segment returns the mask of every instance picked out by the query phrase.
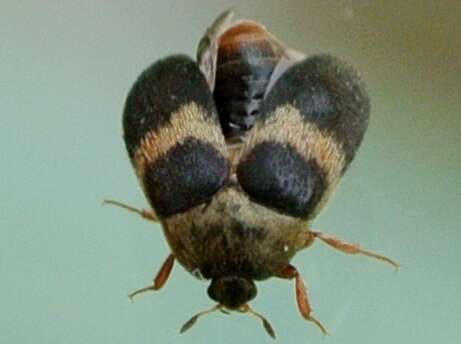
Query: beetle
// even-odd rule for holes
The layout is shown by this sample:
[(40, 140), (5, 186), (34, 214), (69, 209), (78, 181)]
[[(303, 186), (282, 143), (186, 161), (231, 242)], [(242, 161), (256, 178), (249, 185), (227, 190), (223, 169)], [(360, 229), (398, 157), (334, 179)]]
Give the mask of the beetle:
[(195, 315), (181, 328), (181, 333), (190, 328), (200, 316), (218, 310), (223, 312), (236, 311), (251, 314), (259, 318), (270, 336), (275, 337), (275, 333), (268, 321), (248, 305), (257, 293), (255, 282), (273, 277), (294, 280), (297, 305), (302, 318), (315, 323), (325, 335), (327, 330), (312, 312), (304, 282), (298, 270), (289, 263), (297, 252), (309, 246), (317, 239), (345, 253), (365, 255), (389, 263), (398, 269), (398, 264), (389, 258), (362, 249), (356, 245), (311, 229), (311, 223), (325, 204), (353, 159), (365, 133), (369, 121), (370, 101), (363, 82), (355, 69), (345, 62), (329, 55), (306, 56), (297, 51), (286, 47), (260, 24), (249, 20), (234, 20), (232, 11), (226, 11), (218, 17), (206, 31), (198, 46), (196, 61), (185, 55), (173, 55), (155, 62), (140, 75), (128, 94), (123, 113), (123, 131), (127, 152), (151, 209), (143, 211), (113, 200), (104, 201), (137, 213), (147, 220), (160, 222), (171, 251), (151, 285), (131, 293), (130, 298), (146, 291), (158, 290), (165, 284), (176, 260), (195, 277), (211, 281), (207, 292), (216, 305)]

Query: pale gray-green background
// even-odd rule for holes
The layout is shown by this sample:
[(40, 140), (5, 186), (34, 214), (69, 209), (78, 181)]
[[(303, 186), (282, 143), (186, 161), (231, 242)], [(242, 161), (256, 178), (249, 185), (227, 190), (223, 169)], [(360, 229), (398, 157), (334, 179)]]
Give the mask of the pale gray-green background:
[(461, 5), (460, 1), (234, 1), (1, 1), (0, 13), (0, 343), (263, 343), (271, 341), (256, 320), (248, 316), (216, 314), (203, 319), (188, 334), (178, 335), (179, 326), (194, 313), (210, 306), (205, 284), (195, 280), (178, 265), (162, 292), (145, 295), (131, 304), (126, 293), (147, 284), (169, 251), (159, 228), (119, 209), (100, 206), (102, 198), (110, 197), (140, 207), (146, 205), (126, 155), (121, 136), (121, 113), (126, 93), (137, 75), (154, 60), (175, 52), (194, 54), (196, 44), (204, 29), (219, 12), (233, 5), (239, 17), (252, 18), (262, 22), (286, 44), (308, 53), (330, 52), (352, 62), (362, 73), (372, 97), (372, 120), (361, 151), (325, 212), (316, 221), (315, 228), (332, 233), (398, 260), (403, 265), (400, 272), (374, 261), (342, 255), (318, 243), (293, 259), (308, 284), (315, 313), (332, 333), (324, 339), (319, 330), (301, 319), (294, 304), (293, 283), (274, 279), (259, 284), (259, 296), (251, 305), (270, 319), (282, 343), (454, 343), (460, 340), (461, 300), (461, 214), (460, 159)]

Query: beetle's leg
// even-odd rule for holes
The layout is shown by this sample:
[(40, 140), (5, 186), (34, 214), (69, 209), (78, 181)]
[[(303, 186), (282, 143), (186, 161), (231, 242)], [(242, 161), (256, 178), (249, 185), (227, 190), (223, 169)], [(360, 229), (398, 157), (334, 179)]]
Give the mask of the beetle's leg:
[(164, 262), (156, 276), (155, 276), (153, 285), (148, 286), (137, 290), (133, 292), (128, 295), (131, 300), (137, 295), (150, 290), (155, 291), (161, 289), (166, 282), (170, 274), (174, 264), (174, 257), (171, 253)]
[(152, 211), (144, 209), (138, 209), (125, 204), (117, 201), (111, 200), (103, 200), (103, 205), (110, 204), (110, 205), (114, 205), (127, 210), (138, 214), (143, 218), (150, 221), (157, 222), (158, 222), (158, 220), (154, 213)]
[(328, 245), (344, 253), (351, 254), (359, 254), (383, 261), (392, 265), (394, 268), (399, 269), (399, 264), (387, 257), (368, 251), (361, 249), (358, 244), (350, 243), (344, 241), (329, 235), (323, 233), (317, 232), (310, 232), (309, 231), (310, 235), (306, 241), (308, 246), (312, 241), (312, 237), (319, 239)]
[(312, 315), (312, 310), (310, 306), (306, 287), (305, 286), (302, 277), (295, 267), (291, 265), (287, 265), (276, 274), (276, 277), (287, 279), (295, 279), (295, 291), (298, 308), (303, 318), (307, 320), (312, 322), (318, 326), (324, 335), (328, 334), (327, 330), (321, 323), (321, 322)]

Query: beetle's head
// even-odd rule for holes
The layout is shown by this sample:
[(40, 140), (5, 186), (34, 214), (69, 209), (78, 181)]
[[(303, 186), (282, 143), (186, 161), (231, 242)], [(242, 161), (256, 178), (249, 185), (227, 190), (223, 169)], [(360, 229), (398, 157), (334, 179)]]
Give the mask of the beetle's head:
[(237, 309), (251, 300), (256, 296), (257, 292), (256, 286), (252, 280), (246, 278), (235, 276), (226, 276), (215, 279), (213, 279), (207, 291), (210, 298), (229, 309)]
[(229, 310), (250, 314), (258, 318), (262, 323), (266, 331), (271, 337), (275, 339), (275, 333), (269, 322), (260, 314), (252, 310), (248, 303), (251, 300), (256, 296), (257, 290), (253, 280), (236, 276), (226, 276), (213, 279), (208, 289), (208, 296), (219, 303), (218, 304), (207, 310), (197, 313), (182, 326), (180, 333), (184, 332), (194, 325), (199, 318), (204, 315), (218, 310), (227, 314)]

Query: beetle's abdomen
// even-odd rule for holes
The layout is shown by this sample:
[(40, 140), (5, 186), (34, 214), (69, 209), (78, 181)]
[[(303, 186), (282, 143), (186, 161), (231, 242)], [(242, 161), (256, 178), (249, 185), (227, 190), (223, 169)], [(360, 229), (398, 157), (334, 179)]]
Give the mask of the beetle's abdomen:
[(213, 94), (217, 107), (225, 138), (229, 140), (243, 135), (252, 128), (259, 114), (262, 101), (272, 73), (282, 53), (281, 47), (273, 40), (262, 26), (252, 22), (242, 22), (223, 33), (219, 41), (215, 89)]

